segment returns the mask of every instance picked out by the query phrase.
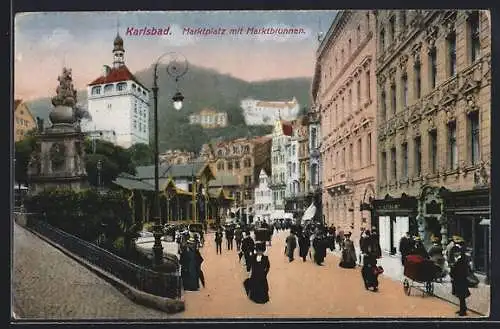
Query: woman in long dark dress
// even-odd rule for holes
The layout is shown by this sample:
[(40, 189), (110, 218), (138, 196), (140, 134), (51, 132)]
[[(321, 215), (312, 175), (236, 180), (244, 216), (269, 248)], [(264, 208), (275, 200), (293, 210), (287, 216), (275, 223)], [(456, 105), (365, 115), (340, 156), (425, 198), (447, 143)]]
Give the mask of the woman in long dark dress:
[(362, 276), (366, 290), (372, 288), (374, 292), (378, 291), (378, 283), (379, 285), (378, 279), (379, 271), (378, 273), (377, 260), (374, 254), (366, 254), (363, 259)]
[(302, 232), (298, 239), (299, 245), (299, 254), (300, 256), (303, 260), (305, 263), (308, 252), (310, 244), (309, 237), (308, 237), (306, 232)]
[(251, 263), (251, 273), (250, 278), (246, 279), (244, 283), (245, 288), (247, 295), (250, 299), (256, 303), (263, 304), (269, 302), (269, 288), (267, 279), (267, 275), (270, 268), (270, 264), (268, 256), (264, 255), (264, 251), (266, 250), (266, 246), (265, 242), (258, 242), (256, 245), (256, 254), (252, 256)]
[(185, 248), (182, 252), (180, 260), (181, 266), (181, 272), (184, 290), (193, 291), (198, 291), (201, 271), (201, 264), (204, 260), (196, 249), (196, 243), (195, 239), (191, 237), (187, 242), (187, 244)]
[[(350, 239), (351, 235), (350, 233), (346, 233), (345, 236), (344, 247), (342, 251), (342, 256), (341, 261), (339, 264), (340, 267), (347, 268), (355, 268), (356, 266), (356, 255), (355, 248), (353, 243)], [(376, 256), (375, 253), (374, 256)]]

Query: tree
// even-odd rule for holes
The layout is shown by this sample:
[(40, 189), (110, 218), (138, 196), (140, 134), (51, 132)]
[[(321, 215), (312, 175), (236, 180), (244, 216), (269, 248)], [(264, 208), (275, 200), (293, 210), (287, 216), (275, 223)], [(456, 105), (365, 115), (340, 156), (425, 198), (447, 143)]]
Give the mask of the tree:
[(98, 182), (98, 164), (101, 160), (100, 178), (101, 186), (110, 186), (113, 180), (115, 180), (118, 175), (123, 172), (131, 174), (135, 174), (135, 166), (129, 152), (123, 148), (106, 141), (100, 140), (95, 140), (96, 145), (94, 154), (91, 140), (87, 139), (85, 143), (86, 161), (86, 167), (89, 183), (92, 185), (97, 186)]
[(140, 143), (132, 145), (127, 151), (129, 154), (134, 165), (137, 166), (152, 165), (154, 162), (154, 150), (147, 144)]
[(27, 183), (28, 179), (27, 171), (31, 155), (36, 145), (37, 139), (33, 131), (26, 134), (24, 139), (15, 143), (15, 160), (14, 164), (15, 168), (15, 180), (18, 184)]

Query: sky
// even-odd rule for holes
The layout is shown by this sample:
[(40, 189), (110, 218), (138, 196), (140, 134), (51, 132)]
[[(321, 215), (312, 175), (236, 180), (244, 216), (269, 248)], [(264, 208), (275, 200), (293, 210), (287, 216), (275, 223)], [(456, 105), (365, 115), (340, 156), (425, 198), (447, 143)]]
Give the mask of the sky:
[[(101, 75), (103, 65), (112, 65), (112, 54), (113, 42), (118, 30), (124, 41), (125, 63), (132, 73), (151, 66), (164, 52), (174, 52), (182, 54), (190, 64), (215, 69), (220, 72), (248, 81), (254, 81), (295, 77), (312, 77), (315, 63), (315, 54), (319, 45), (318, 32), (326, 33), (336, 15), (336, 11), (325, 11), (247, 11), (227, 12), (76, 12), (22, 13), (16, 15), (14, 26), (14, 97), (27, 100), (54, 95), (58, 77), (64, 65), (72, 69), (75, 88), (81, 89)], [(291, 35), (246, 34), (250, 27), (261, 28), (303, 28), (303, 33)], [(165, 29), (170, 27), (170, 34), (161, 36), (127, 35), (127, 30), (146, 28)], [(184, 33), (186, 28), (226, 29), (225, 35), (191, 35)], [(243, 28), (243, 33), (234, 35), (228, 34), (231, 28)]]

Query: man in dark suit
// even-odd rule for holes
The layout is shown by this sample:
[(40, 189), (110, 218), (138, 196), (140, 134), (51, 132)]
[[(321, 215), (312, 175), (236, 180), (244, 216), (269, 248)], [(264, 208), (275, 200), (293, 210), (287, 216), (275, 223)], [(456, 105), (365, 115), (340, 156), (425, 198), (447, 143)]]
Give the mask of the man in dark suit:
[(404, 236), (400, 239), (399, 246), (399, 250), (401, 254), (401, 261), (403, 266), (404, 266), (406, 257), (410, 252), (412, 243), (411, 238), (409, 234), (409, 232), (406, 232)]
[(255, 244), (254, 241), (250, 235), (251, 234), (247, 231), (248, 232), (244, 232), (244, 238), (242, 241), (241, 247), (241, 251), (245, 258), (245, 262), (247, 271), (248, 273), (250, 271), (251, 261), (251, 257), (254, 251)]

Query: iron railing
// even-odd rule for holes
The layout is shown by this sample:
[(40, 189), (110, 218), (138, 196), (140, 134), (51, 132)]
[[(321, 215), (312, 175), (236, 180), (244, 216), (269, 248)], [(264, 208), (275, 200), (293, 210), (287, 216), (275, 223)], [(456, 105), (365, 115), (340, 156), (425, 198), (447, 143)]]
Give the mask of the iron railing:
[(138, 290), (158, 296), (179, 299), (182, 292), (182, 283), (179, 267), (174, 272), (168, 273), (157, 272), (137, 265), (93, 244), (67, 233), (33, 217), (28, 220), (28, 227), (33, 230), (51, 240), (71, 252), (83, 258), (92, 264), (104, 270), (130, 285)]

